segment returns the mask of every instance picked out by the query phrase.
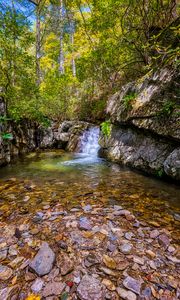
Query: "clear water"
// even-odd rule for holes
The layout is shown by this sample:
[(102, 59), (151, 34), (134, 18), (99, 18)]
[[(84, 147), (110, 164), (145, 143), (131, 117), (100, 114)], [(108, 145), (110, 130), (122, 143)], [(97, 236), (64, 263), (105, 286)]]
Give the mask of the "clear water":
[[(96, 143), (97, 141), (98, 131), (93, 131), (90, 135), (84, 134), (81, 141), (82, 143), (81, 153), (68, 153), (60, 150), (54, 151), (47, 151), (36, 153), (32, 153), (24, 157), (14, 164), (5, 167), (0, 169), (0, 218), (19, 218), (21, 213), (26, 213), (39, 210), (45, 205), (52, 205), (59, 202), (66, 210), (83, 203), (93, 204), (97, 203), (107, 207), (110, 204), (118, 204), (129, 209), (139, 218), (150, 222), (154, 221), (164, 226), (175, 233), (178, 232), (179, 221), (173, 217), (180, 213), (180, 188), (175, 185), (148, 177), (115, 164), (110, 163), (102, 159), (98, 158), (97, 154), (99, 147)], [(94, 145), (94, 150), (91, 149), (90, 145)]]

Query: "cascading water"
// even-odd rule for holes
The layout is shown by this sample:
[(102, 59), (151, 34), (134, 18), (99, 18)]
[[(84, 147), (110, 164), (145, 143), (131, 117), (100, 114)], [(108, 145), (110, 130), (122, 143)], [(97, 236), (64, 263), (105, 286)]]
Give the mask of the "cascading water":
[(84, 132), (79, 141), (78, 145), (78, 149), (80, 149), (80, 153), (78, 153), (75, 155), (75, 159), (68, 161), (67, 161), (62, 164), (67, 165), (80, 165), (84, 164), (84, 165), (97, 163), (101, 160), (98, 157), (98, 152), (100, 148), (100, 147), (98, 143), (100, 130), (99, 127), (92, 127), (85, 131)]
[(84, 131), (84, 132), (80, 140), (80, 149), (81, 153), (91, 156), (95, 156), (96, 157), (98, 156), (98, 152), (100, 148), (99, 144), (98, 143), (100, 130), (99, 127), (92, 127), (88, 130)]

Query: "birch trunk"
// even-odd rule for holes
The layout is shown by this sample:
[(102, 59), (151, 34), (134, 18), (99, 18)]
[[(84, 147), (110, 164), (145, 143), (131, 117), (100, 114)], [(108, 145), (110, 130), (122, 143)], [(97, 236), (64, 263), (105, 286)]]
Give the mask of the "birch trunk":
[(39, 87), (41, 80), (41, 73), (40, 66), (41, 50), (41, 31), (40, 14), (40, 0), (39, 0), (36, 9), (36, 70), (37, 84)]
[(63, 0), (60, 0), (59, 12), (59, 16), (60, 30), (60, 42), (59, 59), (59, 72), (60, 74), (64, 74), (64, 59), (63, 44), (64, 40), (63, 42)]
[[(76, 76), (76, 64), (74, 56), (72, 59), (72, 73), (75, 78)], [(70, 36), (70, 40), (72, 47), (73, 50), (74, 42), (74, 33), (71, 33)]]

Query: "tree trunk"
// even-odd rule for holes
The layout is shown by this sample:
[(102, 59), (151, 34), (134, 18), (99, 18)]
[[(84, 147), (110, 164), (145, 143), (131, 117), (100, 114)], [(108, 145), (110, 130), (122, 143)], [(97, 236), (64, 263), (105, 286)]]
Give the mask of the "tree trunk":
[[(72, 73), (75, 78), (76, 76), (76, 64), (74, 56), (72, 59)], [(74, 33), (71, 33), (70, 36), (70, 40), (72, 48), (73, 50), (74, 42)]]
[(59, 72), (60, 74), (64, 74), (64, 58), (63, 43), (64, 45), (63, 36), (63, 20), (64, 22), (63, 17), (63, 0), (60, 0), (59, 11), (59, 15), (60, 31), (60, 41), (59, 58)]
[(41, 50), (41, 31), (40, 14), (40, 0), (39, 0), (36, 9), (36, 78), (37, 84), (39, 87), (41, 80), (41, 71), (40, 66)]

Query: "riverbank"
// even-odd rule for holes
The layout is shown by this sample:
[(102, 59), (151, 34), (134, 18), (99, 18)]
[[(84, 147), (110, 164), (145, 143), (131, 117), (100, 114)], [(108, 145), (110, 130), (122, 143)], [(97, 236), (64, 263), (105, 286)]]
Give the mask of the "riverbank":
[[(12, 217), (0, 222), (1, 241), (0, 246), (1, 263), (0, 268), (0, 299), (27, 299), (28, 295), (36, 297), (31, 299), (46, 299), (50, 300), (63, 299), (99, 300), (108, 299), (127, 299), (131, 300), (140, 299), (149, 299), (172, 300), (179, 299), (180, 294), (178, 276), (178, 265), (180, 261), (178, 257), (178, 246), (173, 239), (173, 233), (162, 227), (155, 221), (153, 225), (140, 221), (129, 211), (120, 206), (105, 206), (99, 203), (95, 204), (81, 201), (80, 205), (74, 207), (69, 210), (65, 210), (60, 203), (52, 206), (46, 205), (39, 211), (19, 216), (15, 222)], [(29, 186), (29, 190), (35, 187)]]
[(105, 135), (101, 135), (100, 143), (101, 147), (101, 155), (112, 161), (119, 163), (155, 176), (161, 178), (170, 178), (179, 182), (180, 178), (180, 110), (179, 85), (179, 73), (178, 69), (166, 67), (159, 70), (150, 72), (135, 82), (128, 83), (118, 92), (109, 98), (106, 113), (109, 119), (105, 127)]

